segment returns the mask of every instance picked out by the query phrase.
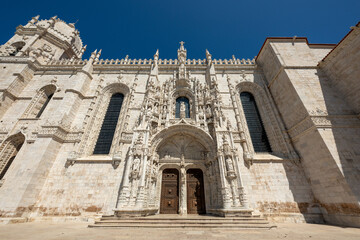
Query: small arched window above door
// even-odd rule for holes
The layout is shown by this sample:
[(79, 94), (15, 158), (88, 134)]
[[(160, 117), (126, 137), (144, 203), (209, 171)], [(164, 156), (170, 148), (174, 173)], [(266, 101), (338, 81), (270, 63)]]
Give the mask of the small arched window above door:
[[(190, 118), (190, 106), (189, 99), (186, 97), (178, 97), (176, 100), (175, 118), (181, 118), (181, 112), (183, 111), (185, 112), (184, 117), (186, 118)], [(185, 109), (182, 109), (183, 108)]]
[(106, 112), (102, 126), (96, 143), (93, 154), (109, 154), (111, 147), (116, 128), (123, 101), (124, 97), (124, 95), (120, 93), (116, 93), (112, 95)]
[(254, 97), (251, 93), (247, 92), (241, 92), (240, 97), (244, 113), (248, 127), (253, 146), (255, 152), (271, 152), (271, 149), (268, 138), (266, 134), (260, 114)]

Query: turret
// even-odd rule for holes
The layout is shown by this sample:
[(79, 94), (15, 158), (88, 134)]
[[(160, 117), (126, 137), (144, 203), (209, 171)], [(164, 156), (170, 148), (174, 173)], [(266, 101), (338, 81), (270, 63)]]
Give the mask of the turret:
[(46, 63), (51, 60), (72, 59), (80, 59), (85, 51), (78, 30), (76, 30), (74, 24), (68, 24), (61, 20), (55, 16), (47, 20), (39, 20), (39, 16), (35, 16), (24, 26), (21, 25), (17, 27), (15, 34), (10, 40), (0, 47), (0, 56), (5, 56), (28, 57), (35, 59), (41, 63)]

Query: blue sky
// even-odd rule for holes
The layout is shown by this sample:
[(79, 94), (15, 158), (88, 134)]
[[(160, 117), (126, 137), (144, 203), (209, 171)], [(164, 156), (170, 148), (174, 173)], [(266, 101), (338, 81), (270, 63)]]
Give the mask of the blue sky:
[(25, 1), (20, 0), (2, 2), (0, 21), (1, 32), (0, 37), (0, 44), (4, 44), (14, 33), (17, 25), (24, 25), (34, 16), (39, 14), (41, 19), (49, 18), (55, 15), (67, 22), (77, 22), (76, 26), (84, 43), (89, 46), (84, 57), (88, 57), (91, 51), (98, 49), (103, 49), (102, 58), (123, 58), (127, 54), (131, 58), (152, 58), (157, 48), (161, 58), (176, 58), (179, 42), (183, 40), (188, 51), (188, 58), (205, 58), (205, 49), (209, 49), (214, 58), (231, 58), (232, 54), (239, 58), (252, 58), (257, 55), (266, 37), (274, 36), (281, 37), (303, 36), (308, 37), (310, 43), (338, 43), (347, 33), (360, 19), (360, 4), (359, 0), (297, 1), (288, 0), (260, 1), (211, 0), (203, 1), (190, 0), (176, 1), (145, 0), (131, 1), (98, 1), (90, 0), (85, 2), (71, 1)]

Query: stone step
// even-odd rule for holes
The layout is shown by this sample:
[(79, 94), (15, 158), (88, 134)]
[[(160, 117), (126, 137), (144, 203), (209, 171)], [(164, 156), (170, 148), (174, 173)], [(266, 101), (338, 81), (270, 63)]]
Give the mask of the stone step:
[(95, 224), (112, 224), (110, 225), (117, 224), (148, 224), (152, 225), (167, 224), (189, 224), (187, 225), (194, 224), (204, 224), (202, 225), (209, 224), (218, 224), (222, 225), (227, 224), (268, 224), (270, 223), (264, 220), (252, 221), (251, 222), (247, 221), (235, 221), (231, 222), (217, 221), (190, 221), (184, 220), (174, 221), (168, 222), (170, 221), (145, 221), (137, 220), (139, 221), (133, 220), (133, 221), (113, 220), (109, 220), (107, 221), (96, 221)]
[(105, 222), (114, 223), (127, 223), (133, 222), (154, 223), (167, 223), (171, 222), (175, 223), (177, 222), (198, 223), (202, 223), (200, 222), (209, 223), (247, 223), (260, 222), (264, 222), (268, 223), (269, 222), (264, 219), (259, 219), (222, 219), (221, 220), (217, 219), (166, 219), (153, 219), (149, 220), (145, 219), (111, 219), (96, 221), (97, 222), (102, 222), (107, 223)]
[(88, 227), (93, 228), (193, 228), (191, 229), (198, 228), (227, 228), (248, 229), (267, 229), (276, 228), (276, 226), (267, 224), (245, 224), (241, 225), (237, 224), (174, 224), (168, 223), (170, 224), (160, 224), (156, 225), (150, 224), (113, 224), (115, 225), (107, 224), (93, 224), (88, 226)]
[(252, 216), (230, 217), (225, 218), (208, 215), (189, 215), (185, 216), (173, 215), (158, 215), (145, 217), (127, 218), (120, 218), (108, 215), (109, 216), (103, 216), (100, 221), (97, 221), (88, 227), (121, 228), (218, 228), (257, 229), (270, 229), (277, 226), (271, 224), (263, 218), (258, 215)]
[(158, 220), (165, 221), (169, 221), (186, 220), (184, 219), (191, 221), (202, 221), (206, 220), (211, 221), (231, 221), (229, 222), (236, 221), (242, 221), (242, 220), (246, 221), (263, 220), (263, 218), (235, 218), (237, 219), (231, 218), (213, 218), (215, 219), (207, 218), (148, 218), (150, 219), (144, 218), (119, 218), (113, 217), (115, 218), (103, 218), (99, 219), (102, 221), (121, 220), (128, 221), (135, 220), (154, 221), (160, 221)]
[(196, 220), (205, 220), (203, 219), (212, 220), (223, 220), (227, 221), (240, 220), (244, 220), (263, 219), (259, 215), (255, 216), (251, 216), (233, 217), (224, 218), (226, 217), (205, 216), (188, 216), (180, 217), (182, 216), (172, 217), (163, 216), (161, 217), (150, 217), (152, 216), (146, 217), (126, 218), (121, 218), (113, 216), (104, 216), (100, 219), (103, 220), (114, 220), (121, 219), (123, 220), (128, 219), (147, 220), (151, 221), (155, 220), (155, 221), (160, 219), (165, 220), (177, 220), (181, 219)]

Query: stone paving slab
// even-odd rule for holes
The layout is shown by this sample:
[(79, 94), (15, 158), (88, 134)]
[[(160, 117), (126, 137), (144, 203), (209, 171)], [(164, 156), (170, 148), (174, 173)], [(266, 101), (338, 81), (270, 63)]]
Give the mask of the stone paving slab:
[(322, 240), (342, 240), (346, 239), (353, 240), (360, 240), (360, 229), (316, 224), (278, 224), (278, 229), (264, 230), (247, 230), (225, 229), (155, 229), (98, 229), (88, 228), (88, 222), (66, 222), (62, 223), (40, 222), (34, 222), (30, 223), (22, 223), (16, 224), (0, 225), (0, 240), (20, 240), (24, 239), (31, 240), (53, 240), (57, 239), (66, 240), (85, 240), (99, 239), (103, 240), (108, 239), (112, 240), (125, 239), (143, 239), (149, 240), (154, 239), (158, 240), (181, 239), (217, 239), (236, 240), (282, 239), (301, 240), (305, 239)]

